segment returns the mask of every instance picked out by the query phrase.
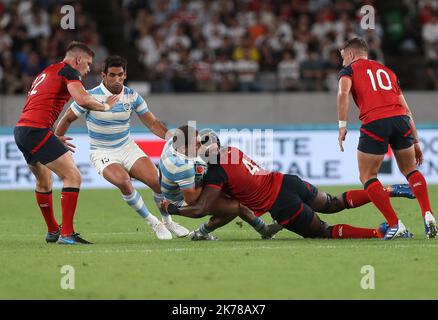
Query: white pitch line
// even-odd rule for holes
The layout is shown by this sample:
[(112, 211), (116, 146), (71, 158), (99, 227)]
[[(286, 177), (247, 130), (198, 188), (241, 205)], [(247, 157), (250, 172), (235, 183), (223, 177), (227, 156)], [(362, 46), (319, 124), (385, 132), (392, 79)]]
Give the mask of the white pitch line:
[[(382, 249), (395, 249), (418, 248), (438, 248), (438, 244), (413, 244), (409, 245), (393, 244), (395, 245), (384, 244), (383, 246), (375, 245), (377, 246), (365, 245), (345, 245), (338, 246), (334, 245), (322, 246), (324, 245), (284, 246), (277, 247), (269, 246), (262, 246), (228, 247), (217, 247), (171, 248), (141, 249), (131, 249), (127, 248), (123, 249), (81, 250), (68, 250), (64, 252), (67, 254), (121, 254), (138, 253), (147, 254), (169, 252), (185, 253), (190, 252), (207, 252), (230, 251), (246, 251), (250, 250), (261, 251), (298, 251), (306, 249), (312, 250), (317, 249), (356, 249), (360, 248), (375, 249), (381, 250)], [(17, 253), (24, 249), (18, 249), (16, 250), (0, 250), (0, 253)]]
[[(147, 253), (178, 252), (182, 253), (191, 252), (202, 252), (209, 251), (213, 252), (220, 251), (228, 251), (257, 250), (272, 251), (279, 250), (283, 251), (287, 250), (316, 249), (342, 249), (349, 248), (347, 249), (367, 248), (371, 248), (382, 249), (382, 247), (353, 245), (349, 246), (319, 246), (321, 245), (313, 246), (292, 246), (282, 247), (262, 246), (240, 247), (224, 247), (216, 248), (212, 247), (184, 248), (176, 248), (154, 249), (114, 249), (116, 250), (106, 249), (101, 251), (97, 250), (77, 251), (70, 251), (75, 254), (80, 253)], [(396, 249), (407, 248), (411, 248), (414, 246), (404, 245), (385, 245), (385, 248)], [(436, 245), (415, 245), (415, 247), (434, 248), (438, 248), (438, 244)]]

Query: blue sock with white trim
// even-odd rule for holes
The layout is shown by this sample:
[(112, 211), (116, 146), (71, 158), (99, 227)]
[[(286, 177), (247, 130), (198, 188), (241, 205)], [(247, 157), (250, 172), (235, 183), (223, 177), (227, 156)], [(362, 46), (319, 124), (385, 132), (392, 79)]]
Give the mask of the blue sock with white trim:
[(164, 198), (163, 194), (154, 192), (153, 195), (154, 201), (156, 205), (159, 210), (162, 217), (163, 222), (167, 223), (171, 223), (172, 221), (172, 219), (170, 215), (165, 210), (161, 208), (161, 201), (165, 199)]
[(215, 230), (213, 229), (208, 227), (208, 222), (203, 223), (199, 228), (199, 231), (202, 235), (206, 235), (212, 232), (213, 231)]
[(133, 193), (129, 195), (122, 195), (122, 197), (128, 205), (132, 208), (143, 218), (150, 222), (158, 222), (158, 219), (149, 211), (145, 205), (143, 200), (140, 194), (139, 194), (135, 188)]

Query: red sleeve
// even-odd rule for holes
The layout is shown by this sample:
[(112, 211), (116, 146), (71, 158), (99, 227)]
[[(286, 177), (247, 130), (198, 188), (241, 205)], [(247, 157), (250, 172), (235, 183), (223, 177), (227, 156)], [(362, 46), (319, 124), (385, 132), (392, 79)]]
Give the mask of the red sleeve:
[(81, 82), (81, 76), (79, 72), (80, 71), (78, 71), (70, 66), (71, 65), (66, 64), (58, 73), (59, 76), (63, 77), (66, 83), (67, 84), (71, 82), (77, 81)]
[(351, 66), (347, 66), (343, 68), (339, 71), (338, 77), (339, 81), (342, 77), (348, 77), (352, 78), (353, 74), (353, 70)]

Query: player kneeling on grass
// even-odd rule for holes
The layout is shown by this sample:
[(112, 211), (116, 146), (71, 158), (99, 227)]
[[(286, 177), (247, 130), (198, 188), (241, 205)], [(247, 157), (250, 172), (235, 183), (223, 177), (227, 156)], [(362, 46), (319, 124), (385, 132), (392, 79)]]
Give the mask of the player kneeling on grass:
[[(159, 166), (161, 178), (161, 189), (165, 197), (166, 201), (163, 205), (163, 209), (170, 203), (176, 207), (196, 204), (203, 188), (198, 184), (202, 181), (197, 179), (197, 170), (206, 167), (205, 163), (198, 155), (200, 144), (200, 137), (197, 130), (190, 126), (185, 125), (177, 129), (172, 139), (169, 139), (164, 148), (161, 156)], [(217, 238), (208, 234), (213, 230), (226, 224), (238, 216), (251, 225), (260, 234), (264, 237), (269, 237), (275, 233), (272, 228), (277, 226), (266, 225), (263, 220), (255, 216), (251, 210), (223, 193), (219, 192), (218, 196), (214, 200), (211, 206), (201, 214), (192, 215), (185, 215), (189, 217), (199, 218), (211, 213), (212, 217), (207, 223), (203, 224), (196, 234), (192, 233), (191, 240), (217, 240)]]
[[(361, 228), (343, 224), (330, 226), (319, 218), (315, 211), (322, 213), (335, 213), (345, 209), (359, 207), (370, 202), (369, 196), (365, 190), (356, 190), (348, 191), (339, 196), (334, 197), (324, 192), (320, 191), (313, 185), (301, 179), (297, 176), (267, 171), (259, 166), (239, 149), (232, 147), (221, 148), (219, 140), (216, 135), (210, 140), (215, 141), (209, 148), (209, 167), (203, 183), (204, 188), (195, 204), (179, 207), (169, 203), (167, 209), (168, 213), (191, 217), (202, 216), (204, 212), (214, 211), (214, 205), (217, 198), (224, 192), (233, 192), (228, 194), (253, 211), (259, 216), (267, 212), (283, 227), (306, 238), (383, 238), (388, 227), (385, 223), (375, 229)], [(388, 192), (395, 196), (413, 197), (410, 188), (405, 185), (396, 185)], [(204, 233), (202, 227), (194, 233)]]
[[(149, 110), (147, 104), (138, 93), (124, 85), (127, 64), (124, 58), (117, 56), (112, 56), (105, 59), (102, 74), (102, 83), (88, 92), (97, 99), (103, 100), (112, 95), (118, 95), (118, 102), (110, 112), (99, 112), (88, 111), (75, 102), (70, 107), (61, 120), (56, 130), (56, 135), (69, 139), (64, 136), (72, 122), (78, 119), (81, 115), (85, 114), (90, 140), (90, 157), (93, 165), (104, 178), (120, 189), (123, 198), (152, 228), (159, 239), (172, 239), (172, 233), (179, 237), (183, 237), (188, 234), (188, 230), (175, 222), (160, 206), (162, 199), (158, 177), (158, 171), (154, 164), (138, 146), (130, 136), (130, 118), (133, 111), (137, 114), (141, 121), (157, 136), (164, 139), (168, 130)], [(135, 190), (131, 182), (131, 178), (135, 178), (150, 187), (154, 193), (154, 200), (162, 213), (163, 223), (154, 216), (147, 208), (139, 192)], [(73, 151), (74, 146), (68, 142), (68, 147)]]

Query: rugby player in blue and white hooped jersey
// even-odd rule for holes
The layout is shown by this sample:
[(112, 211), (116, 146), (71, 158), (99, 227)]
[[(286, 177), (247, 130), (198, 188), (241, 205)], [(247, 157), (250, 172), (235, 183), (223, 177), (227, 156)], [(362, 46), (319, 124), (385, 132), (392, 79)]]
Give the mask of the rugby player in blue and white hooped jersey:
[[(149, 110), (147, 104), (137, 92), (123, 85), (126, 78), (126, 60), (118, 56), (111, 56), (105, 60), (102, 73), (102, 83), (88, 92), (96, 98), (103, 101), (109, 96), (116, 94), (120, 96), (117, 104), (109, 112), (91, 112), (80, 106), (75, 102), (70, 106), (57, 127), (55, 134), (59, 136), (64, 136), (72, 122), (78, 119), (80, 115), (85, 115), (90, 141), (90, 160), (100, 175), (120, 189), (123, 198), (141, 217), (145, 219), (152, 228), (159, 239), (171, 239), (173, 234), (179, 237), (186, 236), (189, 231), (172, 220), (165, 210), (160, 207), (160, 203), (163, 199), (160, 188), (157, 169), (151, 160), (137, 145), (130, 135), (130, 118), (133, 111), (137, 114), (141, 121), (156, 135), (164, 139), (168, 130)], [(154, 193), (154, 200), (162, 215), (163, 222), (156, 218), (147, 208), (139, 192), (135, 190), (131, 182), (131, 178), (135, 178), (150, 187)], [(66, 141), (68, 149), (73, 150), (74, 146)]]
[[(172, 138), (168, 140), (164, 147), (160, 158), (159, 167), (161, 177), (160, 182), (161, 186), (161, 190), (166, 200), (178, 206), (190, 204), (196, 201), (200, 194), (202, 188), (198, 188), (197, 179), (204, 172), (195, 172), (198, 170), (206, 170), (207, 166), (203, 160), (198, 156), (196, 149), (188, 150), (187, 145), (193, 145), (191, 141), (186, 141), (185, 136), (195, 139), (199, 138), (197, 131), (193, 127), (187, 126), (182, 126), (176, 130), (175, 134)], [(190, 131), (191, 128), (193, 132), (183, 132)]]

